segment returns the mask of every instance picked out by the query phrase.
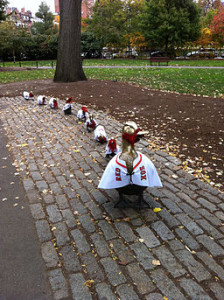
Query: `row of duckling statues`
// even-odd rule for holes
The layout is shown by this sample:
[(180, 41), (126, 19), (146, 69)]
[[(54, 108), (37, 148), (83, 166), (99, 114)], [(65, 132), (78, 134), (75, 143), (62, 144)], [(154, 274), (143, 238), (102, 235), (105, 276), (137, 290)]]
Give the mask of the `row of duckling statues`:
[[(88, 132), (94, 132), (94, 139), (102, 144), (107, 143), (105, 151), (106, 155), (106, 158), (111, 158), (102, 176), (98, 186), (99, 189), (116, 189), (119, 194), (119, 199), (115, 206), (116, 207), (125, 208), (130, 207), (145, 208), (150, 206), (143, 198), (143, 193), (146, 188), (162, 187), (162, 184), (156, 169), (151, 160), (141, 152), (135, 150), (135, 144), (148, 132), (140, 130), (135, 122), (129, 121), (124, 124), (122, 131), (122, 150), (117, 145), (115, 138), (108, 139), (104, 126), (97, 123), (92, 114), (89, 114), (86, 106), (84, 106), (77, 112), (77, 123), (84, 123)], [(65, 114), (72, 114), (72, 99), (71, 97), (66, 100), (63, 110)], [(57, 101), (55, 98), (51, 98), (49, 104), (52, 109), (57, 109), (58, 107)], [(40, 106), (46, 104), (46, 96), (38, 96), (37, 101)], [(137, 196), (137, 200), (133, 201), (126, 199), (125, 195), (133, 196)], [(33, 98), (33, 93), (30, 98), (24, 98), (28, 100)]]

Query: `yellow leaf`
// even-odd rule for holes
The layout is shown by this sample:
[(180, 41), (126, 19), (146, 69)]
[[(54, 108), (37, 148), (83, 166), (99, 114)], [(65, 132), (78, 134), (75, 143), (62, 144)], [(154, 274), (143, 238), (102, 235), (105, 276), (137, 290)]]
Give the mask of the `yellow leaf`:
[(162, 265), (161, 264), (159, 260), (158, 260), (152, 260), (152, 264), (156, 266)]
[(93, 285), (94, 281), (95, 280), (88, 280), (84, 283), (87, 287), (91, 287)]
[(80, 150), (76, 149), (78, 150), (73, 150), (73, 152), (80, 152)]
[(20, 146), (24, 147), (28, 145), (29, 144), (25, 143)]
[(155, 208), (152, 210), (156, 213), (161, 211), (161, 208)]

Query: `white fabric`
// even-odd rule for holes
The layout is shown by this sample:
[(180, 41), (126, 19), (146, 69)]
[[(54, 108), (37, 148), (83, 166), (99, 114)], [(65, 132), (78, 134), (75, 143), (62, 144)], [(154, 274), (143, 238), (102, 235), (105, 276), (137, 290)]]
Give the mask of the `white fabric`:
[(54, 100), (57, 100), (54, 98), (50, 98), (49, 102), (49, 106), (53, 109), (55, 108), (54, 105)]
[(86, 120), (89, 116), (88, 112), (85, 113), (85, 115), (84, 117), (83, 111), (84, 110), (80, 109), (77, 114), (77, 118), (80, 119), (84, 119), (86, 116)]
[(99, 125), (95, 128), (94, 133), (94, 139), (97, 141), (99, 141), (99, 137), (101, 136), (106, 138), (106, 141), (108, 141), (107, 135), (103, 126), (101, 125)]
[[(108, 143), (105, 149), (105, 154), (107, 155), (112, 154), (112, 152), (110, 148), (108, 147)], [(119, 147), (117, 146), (114, 152), (113, 153), (117, 154), (121, 151)]]
[(37, 103), (40, 105), (41, 105), (45, 104), (44, 99), (45, 98), (46, 100), (45, 96), (39, 95), (37, 99)]
[(23, 97), (27, 100), (31, 99), (33, 97), (30, 97), (30, 93), (25, 91), (23, 93)]
[[(151, 160), (141, 153), (137, 152), (138, 156), (133, 163), (133, 170), (134, 174), (131, 176), (127, 174), (127, 169), (125, 161), (121, 160), (120, 157), (121, 153), (119, 153), (111, 159), (107, 166), (99, 183), (98, 188), (103, 189), (110, 189), (122, 187), (132, 184), (141, 186), (154, 187), (163, 187), (155, 167)], [(132, 182), (130, 181), (132, 176)]]
[(63, 112), (65, 110), (69, 110), (67, 109), (72, 108), (72, 105), (70, 103), (66, 103), (63, 108)]

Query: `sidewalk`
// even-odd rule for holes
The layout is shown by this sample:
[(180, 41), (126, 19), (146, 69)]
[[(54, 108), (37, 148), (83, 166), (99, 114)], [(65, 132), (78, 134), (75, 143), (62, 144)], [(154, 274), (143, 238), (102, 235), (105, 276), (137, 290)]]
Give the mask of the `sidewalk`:
[[(143, 141), (138, 144), (139, 150), (149, 156), (157, 167), (164, 187), (160, 189), (146, 189), (145, 198), (152, 208), (160, 207), (161, 211), (155, 214), (152, 209), (137, 211), (130, 209), (121, 210), (112, 207), (118, 199), (118, 193), (113, 190), (102, 191), (97, 189), (98, 182), (107, 163), (104, 157), (104, 146), (97, 144), (93, 139), (93, 133), (88, 133), (84, 127), (76, 123), (76, 112), (80, 106), (75, 104), (74, 115), (65, 117), (61, 109), (55, 111), (45, 107), (37, 106), (36, 102), (23, 100), (21, 96), (16, 98), (0, 98), (0, 118), (4, 124), (9, 145), (8, 149), (13, 154), (16, 169), (24, 186), (40, 244), (40, 250), (54, 299), (77, 299), (81, 300), (98, 299), (120, 299), (124, 300), (139, 299), (153, 300), (212, 299), (224, 300), (224, 195), (182, 170), (179, 161), (165, 153), (160, 151), (153, 152), (147, 149), (147, 142)], [(108, 136), (120, 136), (122, 125), (106, 116), (101, 116), (99, 112), (91, 111), (98, 122), (105, 126)], [(18, 206), (14, 207), (15, 211), (23, 205), (18, 198)], [(1, 209), (9, 202), (1, 200)], [(14, 190), (16, 196), (18, 190)]]

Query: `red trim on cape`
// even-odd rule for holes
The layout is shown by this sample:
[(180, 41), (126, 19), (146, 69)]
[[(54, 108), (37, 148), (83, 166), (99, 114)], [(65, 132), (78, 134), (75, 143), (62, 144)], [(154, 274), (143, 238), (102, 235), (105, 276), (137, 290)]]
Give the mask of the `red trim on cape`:
[[(118, 154), (116, 157), (116, 158), (115, 162), (119, 165), (127, 169), (127, 166), (122, 164), (118, 162), (118, 158), (119, 158), (121, 154)], [(143, 155), (139, 154), (140, 158), (139, 162), (137, 162), (137, 163), (133, 168), (133, 172), (134, 170), (135, 169), (139, 166), (140, 163), (141, 165), (142, 160), (142, 156)]]

